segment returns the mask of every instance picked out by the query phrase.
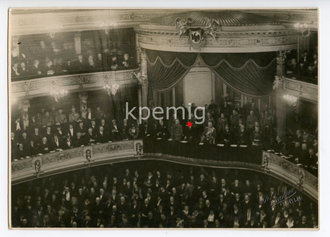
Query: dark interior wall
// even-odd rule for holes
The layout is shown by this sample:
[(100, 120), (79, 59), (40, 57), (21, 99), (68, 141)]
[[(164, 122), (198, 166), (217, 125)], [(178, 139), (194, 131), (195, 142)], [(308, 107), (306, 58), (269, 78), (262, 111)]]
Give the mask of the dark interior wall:
[(318, 104), (310, 102), (305, 100), (299, 99), (296, 105), (292, 106), (286, 105), (287, 106), (286, 127), (294, 133), (297, 129), (301, 129), (304, 128), (308, 132), (315, 135), (317, 134), (318, 122)]

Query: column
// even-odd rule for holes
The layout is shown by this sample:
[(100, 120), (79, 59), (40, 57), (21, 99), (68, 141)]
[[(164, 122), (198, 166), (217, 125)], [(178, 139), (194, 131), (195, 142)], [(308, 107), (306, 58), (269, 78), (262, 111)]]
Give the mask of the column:
[(176, 99), (175, 95), (176, 91), (175, 93), (175, 87), (172, 87), (172, 106), (176, 106)]
[(224, 100), (227, 95), (227, 86), (224, 82), (223, 85), (223, 96)]
[(81, 114), (83, 117), (87, 115), (87, 108), (88, 96), (87, 92), (82, 92), (78, 94), (80, 95), (79, 96), (80, 108)]
[(276, 73), (276, 78), (274, 82), (277, 85), (275, 89), (275, 95), (276, 111), (276, 115), (277, 135), (278, 135), (282, 137), (285, 135), (286, 125), (286, 105), (284, 100), (283, 99), (283, 85), (282, 78), (284, 74), (285, 51), (279, 51), (278, 54), (277, 58)]
[(76, 54), (81, 54), (81, 36), (80, 32), (78, 32), (74, 34), (74, 45)]
[(140, 62), (141, 77), (139, 81), (141, 85), (141, 102), (142, 102), (141, 106), (148, 106), (148, 84), (147, 67), (147, 58), (146, 54), (144, 50), (142, 50), (141, 53), (140, 57), (141, 63)]

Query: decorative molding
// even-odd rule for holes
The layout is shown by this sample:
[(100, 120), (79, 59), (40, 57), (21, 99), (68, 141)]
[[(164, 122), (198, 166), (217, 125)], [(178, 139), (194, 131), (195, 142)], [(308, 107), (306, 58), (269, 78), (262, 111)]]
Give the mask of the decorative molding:
[(300, 80), (291, 79), (284, 77), (283, 76), (282, 81), (284, 93), (290, 94), (291, 95), (300, 98), (310, 101), (314, 103), (318, 103), (318, 85), (310, 83), (299, 81)]
[(102, 89), (105, 81), (115, 80), (118, 85), (131, 84), (136, 84), (136, 80), (133, 80), (132, 73), (139, 71), (139, 69), (134, 69), (132, 70), (112, 71), (91, 73), (79, 74), (75, 74), (60, 76), (47, 77), (22, 81), (11, 82), (10, 95), (15, 98), (24, 97), (29, 97), (48, 96), (49, 94), (49, 89), (52, 83), (56, 83), (57, 87), (62, 87), (70, 92), (74, 91), (85, 90), (91, 90)]
[[(56, 173), (60, 173), (70, 169), (74, 170), (83, 167), (86, 165), (96, 165), (122, 158), (132, 158), (141, 156), (143, 153), (143, 144), (141, 140), (133, 140), (131, 141), (124, 141), (111, 143), (98, 144), (90, 146), (80, 147), (67, 150), (50, 153), (29, 158), (22, 160), (15, 161), (11, 163), (11, 171), (12, 183), (18, 183), (33, 178), (37, 175), (39, 177)], [(37, 160), (39, 161), (37, 167), (36, 164)], [(88, 156), (88, 151), (90, 156)]]
[(132, 140), (127, 141), (113, 142), (82, 147), (75, 148), (71, 149), (47, 154), (12, 162), (11, 165), (11, 171), (12, 183), (14, 184), (26, 181), (36, 177), (43, 177), (68, 171), (86, 167), (86, 165), (93, 166), (118, 162), (130, 161), (138, 159), (147, 159), (162, 160), (190, 165), (210, 167), (222, 168), (249, 169), (255, 171), (264, 173), (282, 179), (298, 188), (316, 200), (318, 199), (318, 179), (314, 176), (305, 170), (277, 155), (273, 153), (263, 152), (261, 165), (247, 162), (214, 160), (193, 158), (187, 157), (167, 155), (158, 153), (157, 154), (143, 153), (143, 140)]
[(219, 52), (223, 52), (227, 53), (234, 52), (254, 52), (277, 51), (290, 50), (297, 47), (297, 33), (293, 30), (286, 30), (282, 29), (276, 30), (272, 30), (232, 31), (219, 31), (213, 32), (214, 37), (208, 36), (201, 42), (201, 47), (193, 47), (193, 46), (189, 39), (190, 36), (184, 35), (180, 36), (180, 32), (174, 27), (164, 26), (166, 27), (160, 27), (147, 29), (142, 25), (137, 32), (138, 41), (140, 46), (147, 49), (167, 51), (184, 52), (210, 52), (214, 53)]
[(136, 9), (50, 9), (42, 9), (38, 10), (34, 9), (20, 10), (15, 9), (10, 11), (10, 32), (12, 36), (19, 35), (40, 34), (52, 32), (73, 32), (90, 30), (103, 29), (120, 28), (133, 27), (144, 22), (148, 22), (151, 18), (169, 14), (174, 12), (178, 12), (178, 10), (167, 9), (165, 12), (163, 9), (141, 9), (137, 11)]
[(265, 152), (264, 150), (263, 155), (263, 167), (265, 172), (272, 173), (286, 180), (303, 189), (310, 196), (316, 200), (318, 199), (318, 178), (313, 175), (307, 171), (293, 163), (273, 153)]

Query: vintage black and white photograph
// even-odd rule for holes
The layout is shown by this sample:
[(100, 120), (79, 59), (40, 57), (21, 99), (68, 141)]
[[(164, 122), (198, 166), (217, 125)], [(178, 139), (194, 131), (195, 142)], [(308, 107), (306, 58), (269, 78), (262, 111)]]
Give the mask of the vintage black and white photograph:
[(9, 228), (73, 228), (207, 228), (298, 229), (319, 230), (319, 149), (318, 128), (319, 36), (319, 9), (204, 9), (44, 8), (13, 8), (8, 10), (9, 157)]

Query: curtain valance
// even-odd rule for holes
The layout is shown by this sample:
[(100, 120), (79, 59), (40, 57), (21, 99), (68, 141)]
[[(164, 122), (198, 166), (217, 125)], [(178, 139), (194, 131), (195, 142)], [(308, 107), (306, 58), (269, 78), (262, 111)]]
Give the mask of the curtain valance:
[[(207, 66), (217, 74), (218, 78), (222, 79), (226, 84), (242, 93), (253, 96), (263, 96), (269, 94), (272, 89), (272, 84), (276, 70), (276, 54), (272, 52), (270, 53), (233, 53), (229, 54), (209, 53), (202, 53), (200, 56)], [(198, 55), (197, 53), (182, 53), (147, 50), (146, 49), (148, 66), (148, 76), (151, 88), (156, 91), (162, 91), (170, 89), (182, 80), (194, 64)]]

